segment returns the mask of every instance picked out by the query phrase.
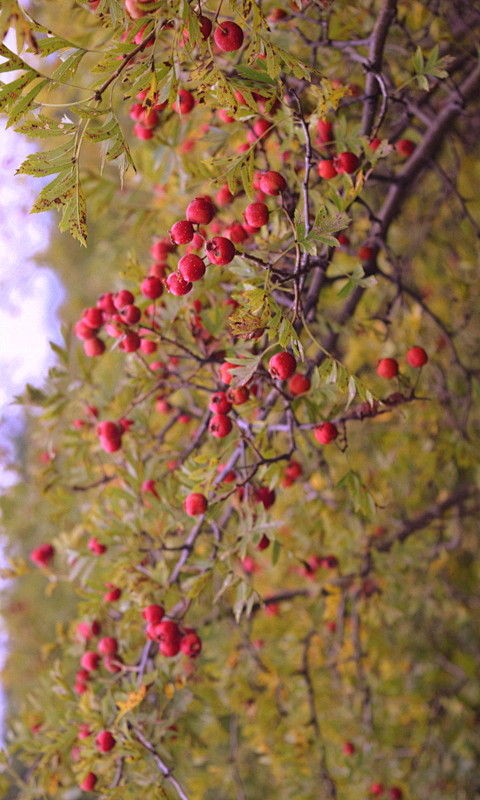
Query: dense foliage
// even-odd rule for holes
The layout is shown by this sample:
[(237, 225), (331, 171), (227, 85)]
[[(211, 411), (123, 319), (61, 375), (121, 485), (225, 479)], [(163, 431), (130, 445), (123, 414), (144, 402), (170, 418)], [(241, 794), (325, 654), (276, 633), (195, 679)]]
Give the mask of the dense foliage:
[(17, 577), (7, 602), (13, 650), (4, 675), (11, 695), (11, 728), (0, 781), (7, 797), (72, 799), (87, 791), (106, 798), (209, 800), (408, 798), (480, 798), (478, 570), (478, 296), (480, 77), (477, 48), (480, 13), (468, 0), (295, 0), (283, 3), (110, 0), (18, 3), (4, 0), (0, 12), (0, 33), (16, 28), (17, 49), (2, 47), (0, 106), (12, 126), (39, 143), (18, 171), (43, 178), (33, 211), (57, 210), (64, 239), (51, 246), (70, 296), (65, 308), (65, 345), (44, 389), (29, 387), (22, 401), (31, 411), (21, 469), (23, 480), (3, 499), (3, 521), (11, 541), (8, 577)]

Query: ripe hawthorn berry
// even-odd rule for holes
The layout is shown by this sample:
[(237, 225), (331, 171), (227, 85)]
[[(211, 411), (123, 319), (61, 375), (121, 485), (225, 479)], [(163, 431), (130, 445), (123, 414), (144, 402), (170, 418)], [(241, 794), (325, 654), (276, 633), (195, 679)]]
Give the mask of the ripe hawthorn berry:
[(272, 378), (276, 379), (285, 380), (291, 377), (295, 371), (297, 363), (295, 357), (291, 354), (285, 351), (273, 355), (269, 361), (269, 372)]
[(98, 667), (100, 656), (97, 652), (93, 651), (86, 651), (82, 656), (80, 661), (81, 667), (88, 672), (95, 671)]
[[(124, 307), (120, 313), (120, 317), (123, 319), (126, 324), (135, 324), (140, 321), (141, 317), (141, 311), (139, 307), (135, 305), (129, 305)], [(160, 294), (162, 293), (164, 285), (160, 284)], [(143, 287), (142, 290), (143, 293)]]
[(187, 114), (191, 112), (195, 104), (195, 99), (191, 92), (181, 88), (178, 92), (177, 99), (172, 106), (173, 110), (180, 114)]
[(401, 155), (405, 157), (409, 157), (413, 153), (416, 148), (415, 144), (412, 140), (406, 139), (399, 139), (395, 144), (395, 148), (397, 152)]
[(202, 644), (201, 640), (197, 633), (192, 631), (185, 634), (182, 638), (180, 644), (180, 651), (191, 658), (196, 658), (199, 654), (201, 652)]
[(238, 366), (229, 362), (223, 362), (220, 367), (220, 377), (223, 382), (227, 384), (230, 384), (234, 377), (229, 370)]
[(236, 388), (230, 388), (227, 392), (227, 397), (232, 405), (241, 405), (246, 402), (249, 398), (250, 394), (249, 389), (245, 386), (240, 386)]
[(97, 649), (100, 654), (107, 656), (113, 656), (117, 654), (118, 650), (118, 642), (116, 638), (112, 637), (103, 637), (98, 643)]
[(145, 278), (142, 282), (140, 287), (142, 294), (146, 297), (150, 299), (156, 299), (160, 297), (163, 292), (163, 284), (161, 280), (157, 277), (150, 275)]
[(208, 500), (202, 493), (190, 493), (185, 499), (183, 505), (185, 512), (190, 516), (198, 516), (203, 514), (206, 512), (208, 505)]
[(348, 755), (353, 755), (355, 752), (355, 746), (352, 742), (348, 741), (347, 741), (343, 743), (342, 750), (345, 755), (350, 756)]
[(176, 244), (186, 244), (192, 241), (194, 234), (192, 222), (188, 220), (182, 220), (175, 222), (170, 231), (171, 240)]
[(96, 746), (99, 751), (104, 753), (108, 752), (113, 749), (116, 743), (116, 740), (109, 730), (104, 731), (100, 731), (95, 740)]
[(197, 254), (190, 253), (183, 256), (178, 263), (178, 270), (185, 282), (194, 282), (199, 280), (204, 276), (206, 269), (204, 262)]
[(346, 173), (350, 174), (356, 171), (359, 166), (360, 162), (359, 158), (354, 153), (347, 151), (340, 153), (334, 158), (333, 163), (335, 168), (338, 173)]
[(338, 434), (338, 428), (332, 423), (328, 421), (322, 423), (314, 429), (314, 437), (319, 443), (324, 445), (328, 444), (337, 438)]
[(134, 304), (134, 295), (130, 291), (126, 290), (121, 290), (113, 296), (113, 302), (116, 309), (120, 311), (125, 306)]
[(258, 487), (255, 491), (255, 502), (261, 502), (267, 511), (275, 502), (276, 495), (274, 490), (264, 486), (262, 487)]
[(326, 179), (332, 179), (337, 175), (337, 171), (332, 160), (328, 159), (325, 159), (318, 162), (317, 170), (319, 177)]
[(80, 788), (82, 791), (89, 792), (93, 791), (98, 779), (94, 772), (89, 772), (84, 778), (80, 784)]
[(155, 624), (160, 623), (164, 616), (164, 608), (157, 604), (151, 604), (142, 611), (142, 615), (145, 620), (149, 623)]
[(369, 791), (370, 794), (375, 797), (378, 797), (383, 794), (384, 790), (384, 785), (378, 782), (375, 782), (371, 784)]
[(410, 366), (417, 368), (421, 367), (428, 362), (428, 356), (426, 352), (422, 347), (418, 346), (414, 346), (408, 350), (407, 355), (407, 360)]
[(209, 224), (215, 215), (215, 207), (211, 201), (204, 197), (197, 197), (188, 205), (186, 213), (187, 220), (195, 224)]
[(273, 171), (267, 171), (260, 177), (259, 184), (259, 189), (267, 195), (274, 196), (281, 194), (287, 187), (287, 183), (284, 177), (280, 173)]
[(216, 414), (227, 414), (231, 409), (232, 405), (230, 401), (225, 392), (215, 392), (211, 397), (209, 403), (209, 410)]
[(317, 125), (317, 136), (318, 142), (322, 144), (330, 142), (333, 140), (333, 123), (325, 118), (319, 118)]
[(185, 295), (191, 291), (192, 287), (192, 283), (185, 280), (182, 276), (180, 272), (177, 271), (172, 273), (167, 277), (166, 281), (167, 289), (173, 294), (177, 296), (181, 296)]
[(290, 393), (294, 395), (300, 395), (305, 393), (309, 391), (311, 384), (311, 382), (309, 378), (299, 373), (295, 373), (297, 374), (292, 375), (288, 382), (287, 387)]
[(88, 357), (94, 357), (99, 356), (103, 354), (106, 348), (105, 343), (99, 338), (94, 336), (85, 340), (83, 344), (83, 348), (85, 353)]
[(219, 49), (225, 52), (232, 52), (238, 50), (242, 46), (244, 38), (243, 32), (239, 25), (231, 21), (224, 21), (218, 25), (214, 32), (214, 41)]
[(402, 800), (403, 796), (403, 793), (400, 787), (391, 787), (389, 790), (388, 797), (389, 795), (389, 800)]
[(379, 360), (376, 371), (379, 376), (390, 380), (397, 376), (399, 372), (398, 362), (392, 358), (384, 358)]
[(231, 431), (233, 426), (232, 422), (230, 418), (224, 414), (216, 414), (211, 417), (209, 424), (209, 430), (212, 435), (218, 438), (223, 438), (227, 436)]
[(225, 237), (220, 236), (216, 236), (206, 243), (206, 255), (212, 264), (221, 266), (226, 265), (231, 262), (235, 254), (235, 246), (230, 240)]
[(122, 340), (119, 345), (120, 349), (127, 353), (136, 352), (140, 347), (141, 340), (139, 335), (133, 331), (129, 331)]
[(30, 552), (30, 557), (31, 561), (38, 566), (45, 567), (47, 566), (54, 556), (54, 547), (48, 543), (44, 543), (39, 546)]
[(262, 203), (251, 203), (246, 208), (244, 214), (245, 219), (248, 224), (254, 227), (259, 228), (268, 223), (269, 214), (269, 210), (266, 204)]

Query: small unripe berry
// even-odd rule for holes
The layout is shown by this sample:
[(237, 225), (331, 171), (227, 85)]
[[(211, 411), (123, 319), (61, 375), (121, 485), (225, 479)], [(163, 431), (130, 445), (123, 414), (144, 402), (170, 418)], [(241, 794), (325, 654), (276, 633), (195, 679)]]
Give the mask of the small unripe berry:
[(377, 374), (381, 377), (388, 379), (392, 379), (398, 375), (399, 370), (398, 363), (395, 359), (391, 358), (384, 358), (379, 360), (376, 370)]
[(417, 368), (421, 367), (428, 362), (428, 356), (425, 350), (422, 347), (416, 346), (409, 349), (407, 353), (407, 360), (410, 366)]
[(237, 50), (242, 46), (244, 38), (243, 32), (239, 25), (231, 21), (224, 21), (218, 25), (214, 32), (214, 41), (219, 49), (225, 52), (232, 52)]
[(261, 191), (270, 196), (275, 196), (281, 194), (287, 187), (287, 183), (284, 177), (280, 173), (273, 171), (268, 171), (262, 175), (259, 182), (259, 187)]
[(325, 445), (336, 439), (338, 435), (338, 431), (336, 426), (332, 423), (327, 421), (322, 423), (314, 429), (314, 436), (317, 441), (321, 444)]
[(290, 378), (294, 374), (297, 363), (295, 357), (291, 354), (285, 351), (276, 354), (270, 358), (269, 365), (269, 372), (272, 378), (283, 380)]
[(217, 414), (212, 416), (209, 423), (209, 430), (215, 437), (219, 438), (223, 438), (227, 436), (231, 431), (233, 426), (232, 422), (230, 418), (224, 414)]
[(202, 493), (190, 493), (185, 499), (183, 504), (185, 512), (190, 516), (198, 516), (203, 514), (206, 512), (208, 505), (208, 500)]

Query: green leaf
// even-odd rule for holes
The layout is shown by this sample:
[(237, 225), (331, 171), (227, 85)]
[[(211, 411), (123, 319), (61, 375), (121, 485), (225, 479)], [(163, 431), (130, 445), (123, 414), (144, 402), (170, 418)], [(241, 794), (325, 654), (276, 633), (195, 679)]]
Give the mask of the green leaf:
[(49, 83), (48, 79), (44, 79), (39, 82), (25, 95), (21, 99), (10, 111), (7, 126), (8, 127), (13, 125), (33, 106), (35, 99), (42, 89)]
[(38, 73), (32, 69), (28, 69), (25, 73), (15, 80), (7, 84), (0, 84), (4, 87), (0, 92), (0, 110), (8, 110), (9, 106), (20, 98), (23, 90), (32, 80), (38, 77)]
[(68, 135), (73, 133), (77, 130), (77, 125), (69, 121), (58, 121), (44, 115), (39, 114), (33, 119), (25, 121), (14, 129), (18, 132), (33, 138), (46, 138), (63, 135)]

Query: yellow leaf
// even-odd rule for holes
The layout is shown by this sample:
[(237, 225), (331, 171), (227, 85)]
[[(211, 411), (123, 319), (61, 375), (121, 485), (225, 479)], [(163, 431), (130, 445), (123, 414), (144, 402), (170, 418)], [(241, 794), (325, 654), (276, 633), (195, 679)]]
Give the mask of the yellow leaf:
[(123, 716), (141, 703), (147, 692), (147, 685), (143, 685), (136, 691), (131, 692), (126, 701), (118, 701), (116, 704), (119, 709), (119, 713), (115, 721), (117, 723)]
[(174, 684), (170, 683), (168, 683), (165, 687), (164, 692), (165, 696), (169, 699), (172, 699), (175, 693), (175, 688)]

